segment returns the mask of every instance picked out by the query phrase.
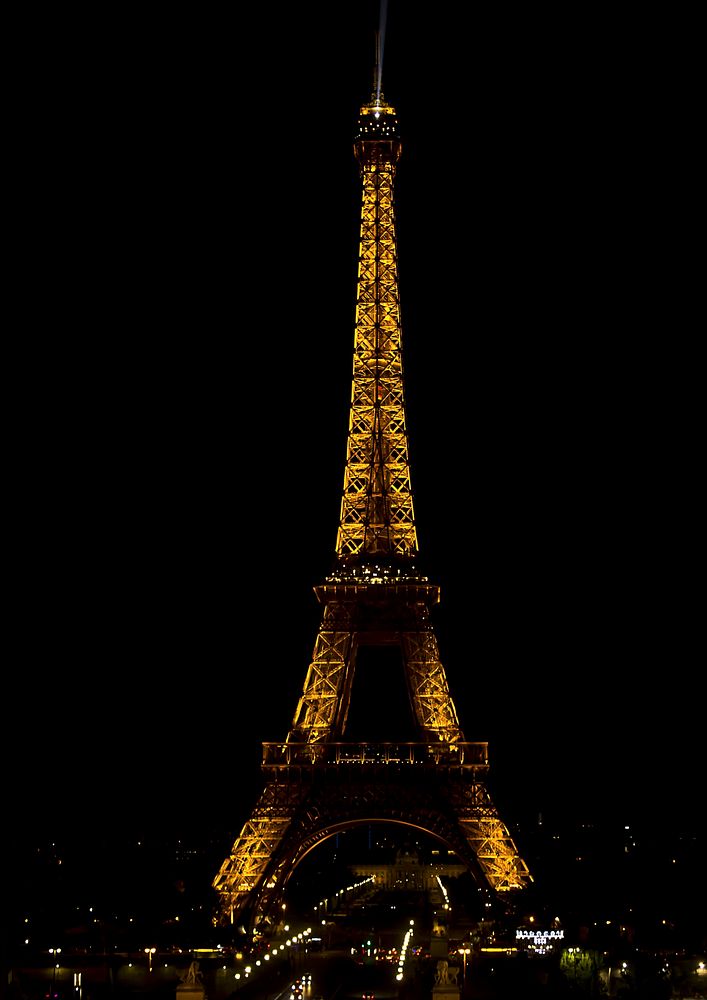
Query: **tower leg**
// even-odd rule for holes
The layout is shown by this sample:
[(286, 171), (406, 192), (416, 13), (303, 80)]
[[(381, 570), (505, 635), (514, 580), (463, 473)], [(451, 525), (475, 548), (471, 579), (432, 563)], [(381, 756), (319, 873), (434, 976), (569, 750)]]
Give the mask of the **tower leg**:
[(268, 782), (265, 787), (251, 816), (245, 824), (212, 885), (221, 894), (221, 910), (228, 918), (230, 923), (246, 933), (252, 929), (255, 905), (268, 886), (268, 872), (296, 812), (303, 800), (306, 790), (302, 784)]

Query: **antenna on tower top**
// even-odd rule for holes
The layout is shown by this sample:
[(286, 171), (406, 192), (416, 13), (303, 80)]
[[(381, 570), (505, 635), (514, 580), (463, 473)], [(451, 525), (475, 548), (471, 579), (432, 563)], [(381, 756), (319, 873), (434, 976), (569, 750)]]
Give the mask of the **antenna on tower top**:
[(377, 31), (375, 37), (375, 64), (374, 71), (373, 90), (376, 100), (380, 100), (381, 88), (381, 83), (382, 69), (381, 62), (380, 39), (380, 32)]
[(382, 90), (382, 76), (383, 54), (387, 13), (387, 0), (381, 0), (379, 19), (379, 27), (375, 37), (375, 58), (374, 81), (373, 91), (376, 101), (380, 101)]

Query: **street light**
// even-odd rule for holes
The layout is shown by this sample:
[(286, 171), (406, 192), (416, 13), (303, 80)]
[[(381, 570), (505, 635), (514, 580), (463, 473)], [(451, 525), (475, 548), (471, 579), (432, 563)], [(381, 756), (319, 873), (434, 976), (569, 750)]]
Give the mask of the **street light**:
[(459, 954), (461, 954), (463, 961), (462, 984), (462, 989), (465, 990), (466, 968), (467, 956), (471, 953), (471, 949), (468, 946), (458, 949)]
[(152, 957), (156, 952), (156, 947), (146, 948), (145, 947), (144, 951), (147, 956), (148, 954), (148, 969), (151, 974), (152, 970)]
[(48, 950), (50, 955), (52, 955), (54, 960), (52, 974), (52, 997), (56, 996), (56, 990), (55, 986), (56, 980), (56, 971), (59, 967), (59, 962), (55, 959), (61, 952), (61, 948), (53, 948)]

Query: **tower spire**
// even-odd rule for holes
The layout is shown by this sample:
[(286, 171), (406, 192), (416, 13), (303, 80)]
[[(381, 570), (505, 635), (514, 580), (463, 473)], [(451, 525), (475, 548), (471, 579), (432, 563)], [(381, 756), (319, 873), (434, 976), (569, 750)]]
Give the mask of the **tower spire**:
[(381, 96), (382, 82), (381, 47), (380, 31), (377, 31), (375, 37), (375, 60), (373, 86), (373, 97), (380, 100)]
[(386, 26), (387, 16), (387, 0), (380, 0), (379, 21), (379, 28), (375, 35), (375, 63), (374, 76), (373, 97), (379, 101), (382, 99), (382, 80), (383, 52)]

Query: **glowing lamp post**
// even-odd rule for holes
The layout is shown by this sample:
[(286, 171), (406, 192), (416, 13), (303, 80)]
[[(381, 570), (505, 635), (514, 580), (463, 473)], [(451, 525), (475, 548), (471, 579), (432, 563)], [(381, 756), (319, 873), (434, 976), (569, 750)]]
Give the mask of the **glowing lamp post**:
[(152, 970), (152, 960), (153, 956), (156, 952), (156, 947), (146, 948), (143, 950), (148, 957), (148, 970), (151, 974)]
[(52, 998), (55, 994), (56, 975), (56, 971), (59, 967), (59, 963), (56, 957), (61, 953), (61, 948), (53, 948), (49, 950), (49, 954), (53, 956), (52, 985)]
[(466, 970), (467, 956), (470, 954), (471, 950), (468, 946), (458, 949), (459, 954), (461, 954), (463, 962), (462, 973), (462, 990), (465, 991), (466, 974)]

